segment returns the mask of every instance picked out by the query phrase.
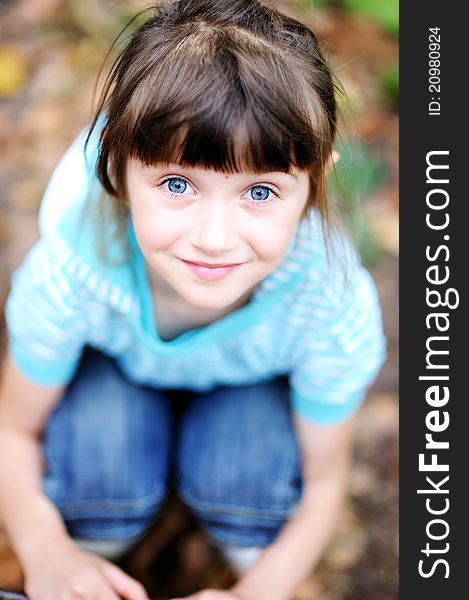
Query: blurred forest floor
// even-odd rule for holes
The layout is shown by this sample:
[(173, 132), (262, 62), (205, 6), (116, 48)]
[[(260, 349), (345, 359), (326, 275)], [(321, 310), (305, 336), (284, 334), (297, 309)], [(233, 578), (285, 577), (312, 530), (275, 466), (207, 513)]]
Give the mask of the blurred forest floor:
[[(376, 280), (383, 308), (389, 358), (358, 416), (355, 454), (346, 505), (335, 537), (315, 574), (299, 590), (294, 600), (397, 600), (398, 520), (398, 381), (397, 352), (398, 304), (398, 233), (397, 152), (398, 148), (396, 64), (398, 51), (396, 37), (373, 18), (346, 10), (339, 1), (330, 6), (323, 0), (313, 13), (307, 1), (284, 0), (278, 4), (290, 6), (312, 22), (346, 91), (349, 102), (342, 101), (345, 152), (336, 174), (361, 215), (359, 243), (365, 260)], [(0, 0), (0, 304), (3, 308), (12, 271), (38, 236), (36, 217), (42, 192), (59, 157), (90, 118), (95, 78), (112, 39), (131, 15), (147, 4), (139, 0)], [(173, 499), (146, 541), (125, 561), (125, 567), (145, 583), (156, 599), (186, 594), (203, 586), (227, 586), (234, 576), (178, 501)], [(4, 536), (0, 530), (0, 586), (20, 587), (22, 578)]]

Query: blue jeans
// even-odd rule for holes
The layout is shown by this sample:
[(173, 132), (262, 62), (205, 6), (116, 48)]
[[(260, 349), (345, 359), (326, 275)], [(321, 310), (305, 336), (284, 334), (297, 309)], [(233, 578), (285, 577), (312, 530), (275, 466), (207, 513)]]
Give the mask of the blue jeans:
[[(59, 509), (73, 538), (134, 540), (142, 535), (160, 510), (169, 489), (176, 489), (203, 527), (216, 541), (243, 546), (266, 546), (271, 542), (295, 508), (301, 493), (301, 463), (288, 404), (288, 384), (283, 380), (243, 387), (227, 387), (203, 394), (168, 392), (136, 385), (125, 378), (111, 359), (93, 350), (87, 350), (74, 380), (46, 424), (43, 445), (47, 468), (44, 478), (44, 491)], [(183, 405), (179, 413), (173, 407)]]

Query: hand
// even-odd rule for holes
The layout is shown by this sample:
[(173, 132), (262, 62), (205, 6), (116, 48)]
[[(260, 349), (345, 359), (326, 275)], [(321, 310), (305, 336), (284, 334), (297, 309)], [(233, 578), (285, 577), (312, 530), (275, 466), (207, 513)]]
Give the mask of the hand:
[(221, 590), (210, 589), (206, 589), (186, 597), (184, 599), (180, 598), (175, 598), (171, 600), (254, 600), (238, 593), (230, 590), (225, 591)]
[(111, 563), (99, 557), (81, 550), (70, 544), (63, 548), (46, 551), (43, 555), (25, 567), (25, 590), (30, 600), (117, 600), (121, 598), (128, 600), (149, 600), (142, 585)]

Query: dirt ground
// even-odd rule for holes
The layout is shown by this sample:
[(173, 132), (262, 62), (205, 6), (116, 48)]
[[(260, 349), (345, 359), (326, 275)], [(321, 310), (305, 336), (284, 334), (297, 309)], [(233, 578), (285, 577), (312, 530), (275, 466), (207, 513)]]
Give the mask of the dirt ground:
[[(357, 418), (355, 450), (346, 503), (334, 538), (318, 569), (298, 591), (294, 600), (397, 600), (398, 520), (398, 326), (397, 155), (397, 108), (383, 100), (375, 81), (389, 62), (397, 57), (396, 41), (371, 21), (351, 16), (336, 8), (324, 8), (315, 13), (313, 24), (330, 53), (353, 108), (349, 120), (353, 123), (354, 135), (384, 167), (385, 175), (369, 193), (363, 208), (368, 228), (373, 238), (373, 273), (380, 295), (388, 344), (388, 360)], [(95, 78), (117, 24), (113, 16), (116, 3), (104, 0), (0, 0), (0, 233), (0, 299), (2, 306), (8, 292), (10, 275), (37, 237), (36, 215), (41, 195), (54, 166), (65, 149), (89, 119)], [(142, 581), (153, 596), (161, 599), (189, 593), (204, 586), (225, 587), (233, 581), (233, 574), (177, 499), (173, 498), (145, 541), (123, 561), (123, 566)], [(0, 529), (0, 586), (21, 588), (21, 572)], [(119, 19), (124, 8), (128, 15), (144, 4), (136, 0), (120, 2)]]

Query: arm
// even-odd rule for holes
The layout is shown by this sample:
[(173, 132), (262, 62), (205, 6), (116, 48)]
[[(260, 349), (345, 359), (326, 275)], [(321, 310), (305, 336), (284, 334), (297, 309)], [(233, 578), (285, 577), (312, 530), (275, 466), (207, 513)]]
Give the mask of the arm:
[(47, 388), (33, 384), (23, 377), (8, 356), (4, 365), (0, 391), (0, 511), (13, 546), (25, 573), (26, 588), (32, 600), (59, 600), (66, 597), (95, 597), (92, 593), (74, 593), (72, 589), (77, 588), (88, 591), (92, 589), (103, 591), (100, 597), (111, 600), (118, 598), (117, 594), (132, 600), (139, 600), (147, 597), (140, 585), (111, 564), (77, 549), (68, 535), (58, 510), (42, 492), (42, 476), (43, 468), (39, 441), (47, 416), (61, 397), (63, 389), (59, 387)]
[(338, 425), (321, 426), (296, 415), (295, 422), (303, 457), (303, 470), (304, 488), (297, 511), (290, 519), (273, 544), (269, 546), (253, 567), (237, 584), (232, 590), (241, 597), (258, 600), (287, 600), (291, 598), (300, 584), (317, 564), (333, 532), (342, 503), (346, 486), (350, 454), (352, 425), (350, 420)]

